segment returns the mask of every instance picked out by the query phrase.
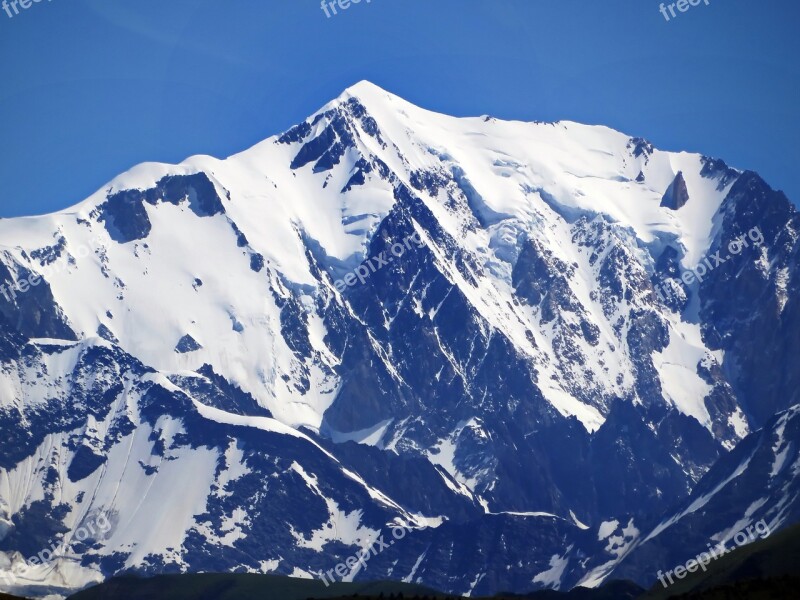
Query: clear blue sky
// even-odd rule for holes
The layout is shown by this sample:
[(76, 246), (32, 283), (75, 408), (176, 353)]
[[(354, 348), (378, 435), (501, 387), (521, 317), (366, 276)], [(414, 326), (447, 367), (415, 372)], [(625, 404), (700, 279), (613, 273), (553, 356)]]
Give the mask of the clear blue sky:
[(375, 0), (362, 2), (329, 19), (316, 0), (43, 0), (12, 18), (0, 11), (0, 216), (30, 215), (61, 209), (82, 200), (114, 176), (143, 161), (178, 162), (195, 153), (225, 157), (298, 122), (353, 83), (366, 78), (421, 106), (456, 115), (490, 114), (503, 118), (551, 120), (565, 119), (605, 125), (647, 138), (663, 149), (696, 151), (723, 158), (733, 166), (754, 169), (796, 201), (800, 200), (798, 169), (800, 129), (800, 3), (795, 0), (709, 0), (666, 22), (656, 0)]

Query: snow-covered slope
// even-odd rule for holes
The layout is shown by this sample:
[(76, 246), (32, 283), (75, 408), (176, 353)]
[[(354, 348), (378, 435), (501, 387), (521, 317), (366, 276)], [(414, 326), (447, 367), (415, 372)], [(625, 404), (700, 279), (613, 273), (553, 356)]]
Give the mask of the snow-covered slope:
[[(696, 154), (660, 152), (646, 141), (602, 127), (560, 123), (503, 122), (490, 117), (458, 119), (424, 110), (363, 81), (289, 131), (224, 160), (201, 155), (175, 165), (143, 164), (118, 177), (79, 205), (49, 216), (0, 222), (0, 346), (0, 424), (12, 434), (0, 449), (0, 551), (25, 555), (98, 513), (114, 515), (112, 533), (57, 565), (32, 570), (24, 585), (73, 587), (123, 569), (243, 569), (301, 574), (333, 567), (391, 523), (406, 523), (418, 533), (396, 548), (410, 569), (401, 576), (460, 592), (561, 585), (579, 578), (575, 567), (561, 568), (569, 552), (595, 553), (596, 530), (616, 520), (631, 541), (636, 524), (685, 497), (715, 461), (773, 414), (797, 402), (798, 358), (773, 351), (755, 352), (742, 331), (771, 347), (788, 350), (798, 329), (797, 212), (757, 176)], [(458, 572), (425, 568), (416, 544), (433, 535), (443, 549), (452, 544), (468, 522), (490, 543), (510, 528), (542, 535), (542, 547), (509, 575), (489, 573), (466, 560)], [(785, 374), (758, 392), (751, 382)], [(473, 586), (464, 590), (453, 582), (469, 573)], [(731, 256), (730, 243), (747, 242)]]

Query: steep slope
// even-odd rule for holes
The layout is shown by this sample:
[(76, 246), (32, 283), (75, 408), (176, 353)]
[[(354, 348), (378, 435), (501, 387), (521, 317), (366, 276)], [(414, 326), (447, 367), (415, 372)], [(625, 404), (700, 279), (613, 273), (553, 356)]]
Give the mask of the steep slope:
[(408, 536), (368, 565), (349, 567), (345, 579), (387, 576), (464, 594), (568, 586), (626, 553), (647, 521), (687, 495), (713, 464), (775, 412), (797, 402), (798, 354), (790, 352), (798, 330), (798, 211), (756, 176), (700, 155), (661, 152), (645, 141), (604, 128), (575, 124), (502, 122), (490, 117), (461, 119), (430, 113), (363, 81), (289, 131), (225, 160), (198, 155), (179, 165), (141, 164), (71, 209), (45, 217), (0, 221), (0, 424), (12, 434), (0, 443), (0, 548), (6, 570), (100, 515), (109, 515), (111, 528), (57, 560), (13, 578), (23, 593), (73, 588), (131, 568), (144, 573), (234, 569), (308, 576), (331, 568), (374, 542), (392, 523), (409, 528)]
[[(731, 452), (720, 460), (699, 483), (690, 496), (662, 518), (644, 535), (629, 547), (619, 560), (598, 569), (585, 578), (583, 584), (593, 584), (604, 578), (623, 578), (629, 575), (640, 581), (650, 581), (643, 574), (668, 572), (692, 558), (704, 555), (711, 568), (718, 560), (735, 549), (767, 538), (785, 526), (800, 522), (800, 404), (775, 416), (763, 429), (748, 436)], [(778, 571), (761, 574), (778, 575)]]
[(700, 596), (705, 592), (712, 598), (715, 591), (719, 598), (727, 591), (729, 596), (750, 597), (746, 592), (748, 586), (763, 594), (772, 585), (778, 587), (783, 580), (792, 585), (785, 585), (782, 595), (777, 588), (769, 598), (792, 597), (796, 594), (796, 586), (800, 579), (797, 575), (797, 566), (800, 562), (800, 526), (795, 525), (771, 536), (767, 539), (758, 540), (742, 548), (737, 549), (708, 565), (707, 570), (698, 570), (664, 590), (663, 585), (658, 585), (645, 596), (648, 600), (665, 599), (680, 594), (692, 594)]

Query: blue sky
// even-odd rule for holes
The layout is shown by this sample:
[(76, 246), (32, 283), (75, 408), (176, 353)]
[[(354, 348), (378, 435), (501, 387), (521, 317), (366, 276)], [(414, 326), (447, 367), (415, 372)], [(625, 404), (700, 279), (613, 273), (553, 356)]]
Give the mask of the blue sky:
[(143, 161), (179, 162), (194, 153), (225, 157), (300, 121), (351, 84), (366, 78), (423, 107), (457, 115), (489, 114), (508, 119), (570, 120), (605, 125), (648, 139), (662, 149), (695, 151), (723, 158), (734, 167), (754, 169), (797, 202), (800, 198), (800, 182), (795, 174), (800, 153), (800, 51), (800, 4), (794, 0), (709, 0), (666, 22), (655, 0), (367, 0), (327, 19), (317, 0), (54, 0), (37, 3), (12, 18), (0, 13), (0, 217), (46, 213), (79, 202), (116, 175)]

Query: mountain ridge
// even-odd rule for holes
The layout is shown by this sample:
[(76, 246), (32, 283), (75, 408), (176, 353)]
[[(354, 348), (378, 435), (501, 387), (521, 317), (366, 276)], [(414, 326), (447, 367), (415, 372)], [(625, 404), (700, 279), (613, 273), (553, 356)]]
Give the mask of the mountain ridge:
[[(59, 562), (54, 572), (32, 568), (20, 590), (69, 589), (132, 569), (145, 574), (193, 570), (271, 572), (308, 577), (344, 561), (392, 525), (410, 527), (408, 539), (370, 562), (369, 569), (349, 568), (346, 578), (406, 579), (458, 594), (568, 587), (639, 546), (644, 526), (686, 498), (718, 461), (778, 412), (798, 403), (791, 335), (798, 324), (798, 211), (755, 174), (700, 155), (661, 152), (645, 141), (600, 126), (506, 122), (487, 117), (460, 119), (429, 113), (362, 81), (294, 127), (224, 161), (200, 155), (175, 166), (145, 163), (120, 176), (78, 205), (50, 216), (0, 222), (0, 278), (12, 285), (41, 272), (41, 283), (12, 299), (0, 297), (0, 423), (15, 434), (0, 447), (0, 555), (11, 571), (32, 548), (20, 531), (37, 540), (67, 535), (95, 513), (111, 514), (111, 534)], [(692, 282), (685, 276), (756, 229), (763, 236)], [(391, 258), (342, 293), (335, 285), (373, 257)], [(681, 205), (662, 206), (662, 198), (680, 175)], [(637, 566), (630, 578), (648, 584), (654, 575)], [(396, 254), (392, 249), (411, 236), (421, 241)], [(462, 560), (455, 566), (444, 560), (457, 546)], [(528, 557), (518, 554), (534, 538), (539, 545)], [(755, 354), (746, 336), (769, 350)], [(180, 488), (181, 505), (169, 501)], [(506, 548), (489, 561), (488, 550)]]

